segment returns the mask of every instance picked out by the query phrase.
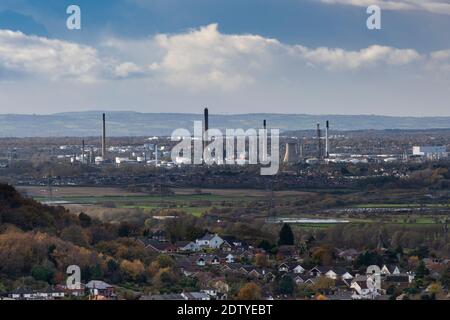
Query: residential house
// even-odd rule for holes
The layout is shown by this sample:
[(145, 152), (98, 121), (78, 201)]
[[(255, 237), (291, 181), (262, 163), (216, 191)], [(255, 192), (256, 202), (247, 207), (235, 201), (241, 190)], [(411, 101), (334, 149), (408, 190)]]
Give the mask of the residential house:
[(352, 299), (361, 300), (369, 300), (376, 299), (379, 293), (375, 287), (374, 280), (369, 276), (356, 276), (351, 283), (350, 288), (353, 290)]
[(395, 275), (399, 275), (400, 273), (400, 269), (396, 266), (391, 266), (383, 265), (383, 267), (381, 269), (381, 275), (388, 275), (392, 274)]
[(105, 282), (98, 280), (92, 280), (86, 284), (86, 289), (88, 289), (91, 296), (102, 296), (107, 298), (111, 298), (115, 297), (115, 288), (111, 285)]
[(182, 293), (181, 296), (186, 300), (193, 300), (202, 301), (211, 300), (211, 298), (207, 293), (203, 292), (190, 292), (186, 293)]
[(175, 252), (177, 248), (172, 244), (168, 242), (161, 242), (157, 240), (146, 238), (148, 239), (143, 239), (139, 240), (144, 246), (147, 249), (153, 252), (162, 253), (168, 253)]
[(200, 249), (200, 248), (196, 242), (182, 241), (175, 243), (176, 250), (182, 252), (192, 252), (199, 251)]
[(201, 248), (205, 248), (218, 249), (222, 244), (224, 242), (223, 239), (216, 234), (206, 234), (201, 238), (196, 240), (196, 244)]

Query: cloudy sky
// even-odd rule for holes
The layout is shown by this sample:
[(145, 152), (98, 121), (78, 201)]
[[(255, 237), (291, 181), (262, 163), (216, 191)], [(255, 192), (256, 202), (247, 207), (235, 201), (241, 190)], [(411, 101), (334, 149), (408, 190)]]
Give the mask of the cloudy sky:
[[(200, 112), (205, 105), (215, 113), (251, 113), (256, 112), (330, 114), (365, 114), (435, 116), (450, 116), (450, 0), (95, 0), (1, 0), (0, 8), (0, 113), (48, 113), (89, 110), (124, 110), (146, 112)], [(366, 28), (366, 7), (377, 3), (382, 9), (382, 30), (371, 31)], [(78, 4), (82, 11), (82, 30), (69, 31), (66, 27), (66, 8), (71, 4)]]

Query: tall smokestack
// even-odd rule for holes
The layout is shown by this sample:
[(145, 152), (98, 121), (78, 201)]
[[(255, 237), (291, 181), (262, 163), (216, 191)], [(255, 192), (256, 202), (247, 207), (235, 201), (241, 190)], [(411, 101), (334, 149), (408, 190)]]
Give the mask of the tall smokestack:
[(106, 158), (106, 117), (105, 113), (103, 113), (102, 118), (102, 159), (105, 160)]
[(204, 111), (204, 116), (205, 128), (205, 132), (208, 131), (209, 127), (209, 112), (208, 108), (205, 108)]
[(329, 122), (327, 119), (326, 124), (326, 138), (325, 136), (326, 141), (325, 156), (327, 158), (329, 158)]
[(81, 163), (84, 164), (85, 162), (85, 141), (83, 138), (82, 143), (82, 150)]
[(204, 125), (203, 142), (203, 150), (207, 149), (206, 148), (207, 142), (208, 141), (207, 132), (209, 129), (209, 112), (208, 108), (205, 108), (204, 111)]
[(322, 157), (322, 149), (321, 134), (320, 125), (321, 124), (317, 123), (317, 131), (318, 147), (318, 159), (321, 159)]

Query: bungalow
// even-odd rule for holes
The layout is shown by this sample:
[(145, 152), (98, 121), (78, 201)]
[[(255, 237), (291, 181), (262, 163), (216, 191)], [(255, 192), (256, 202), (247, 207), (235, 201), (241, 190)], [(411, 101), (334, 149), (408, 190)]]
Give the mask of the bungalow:
[(36, 296), (33, 290), (32, 290), (28, 288), (20, 287), (8, 294), (8, 297), (12, 299), (21, 300), (29, 300), (34, 299), (37, 297)]
[(181, 241), (175, 243), (175, 246), (178, 252), (179, 251), (184, 252), (189, 251), (193, 252), (201, 250), (200, 249), (200, 248), (196, 242)]
[(185, 293), (182, 293), (181, 296), (186, 300), (193, 300), (202, 301), (211, 300), (210, 296), (206, 293), (202, 292), (189, 292)]
[(89, 291), (90, 295), (95, 296), (103, 296), (107, 298), (110, 298), (115, 296), (115, 290), (113, 286), (108, 284), (108, 283), (98, 280), (92, 280), (86, 284), (86, 287)]
[(150, 239), (139, 240), (144, 246), (147, 249), (154, 252), (163, 253), (175, 252), (177, 248), (175, 246), (168, 242), (161, 242), (156, 240)]

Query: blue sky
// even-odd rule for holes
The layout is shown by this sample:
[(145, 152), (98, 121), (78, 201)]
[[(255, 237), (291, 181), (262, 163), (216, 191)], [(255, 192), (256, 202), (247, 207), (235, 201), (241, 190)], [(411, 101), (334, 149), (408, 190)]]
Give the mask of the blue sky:
[[(0, 107), (0, 113), (46, 113), (95, 109), (126, 110), (153, 112), (198, 112), (204, 104), (219, 113), (258, 112), (423, 115), (450, 115), (449, 99), (450, 47), (450, 0), (392, 0), (388, 5), (382, 0), (97, 0), (2, 0), (0, 6), (0, 52), (0, 98), (9, 103)], [(372, 32), (366, 28), (366, 3), (378, 3), (382, 8), (382, 30)], [(82, 10), (82, 31), (70, 31), (65, 27), (66, 9), (69, 4), (78, 4)], [(43, 56), (53, 49), (57, 56)], [(23, 33), (7, 34), (6, 30)]]

